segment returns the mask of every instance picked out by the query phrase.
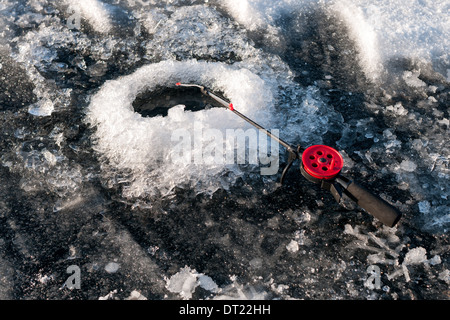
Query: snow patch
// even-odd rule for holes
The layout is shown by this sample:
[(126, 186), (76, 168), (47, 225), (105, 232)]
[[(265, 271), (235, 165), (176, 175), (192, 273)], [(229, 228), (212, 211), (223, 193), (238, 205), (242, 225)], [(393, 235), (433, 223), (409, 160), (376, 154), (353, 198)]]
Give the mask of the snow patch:
[(85, 19), (92, 26), (95, 31), (102, 33), (108, 33), (112, 28), (113, 24), (111, 20), (111, 14), (106, 4), (101, 1), (97, 0), (66, 0), (67, 4), (75, 11), (75, 14), (79, 14), (81, 19)]

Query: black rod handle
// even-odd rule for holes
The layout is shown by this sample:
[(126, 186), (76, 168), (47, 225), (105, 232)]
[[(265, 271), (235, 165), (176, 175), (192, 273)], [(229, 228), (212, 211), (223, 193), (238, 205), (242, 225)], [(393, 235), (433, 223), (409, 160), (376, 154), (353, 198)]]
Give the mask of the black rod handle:
[(351, 181), (348, 185), (345, 191), (347, 193), (356, 200), (356, 203), (370, 214), (375, 217), (387, 226), (392, 227), (399, 221), (402, 215), (399, 210), (388, 203), (384, 200), (379, 197), (353, 181)]

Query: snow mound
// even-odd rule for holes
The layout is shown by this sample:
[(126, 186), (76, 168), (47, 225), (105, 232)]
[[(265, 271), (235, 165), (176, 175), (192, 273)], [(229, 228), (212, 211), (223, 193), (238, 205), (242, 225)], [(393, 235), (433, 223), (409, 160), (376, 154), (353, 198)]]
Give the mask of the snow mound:
[[(160, 116), (145, 118), (133, 110), (132, 103), (139, 93), (159, 87), (173, 87), (177, 81), (188, 83), (200, 83), (214, 90), (222, 91), (245, 114), (251, 118), (257, 119), (261, 123), (268, 123), (274, 104), (272, 88), (256, 75), (245, 69), (237, 69), (222, 63), (199, 62), (193, 60), (183, 62), (165, 61), (143, 67), (132, 74), (106, 83), (92, 99), (87, 114), (87, 120), (96, 130), (94, 137), (94, 149), (100, 154), (106, 178), (110, 184), (119, 183), (124, 185), (123, 194), (126, 198), (133, 197), (168, 195), (175, 186), (195, 186), (202, 185), (199, 190), (213, 192), (223, 185), (218, 178), (227, 168), (231, 168), (230, 182), (243, 173), (235, 166), (213, 162), (197, 162), (187, 158), (185, 162), (176, 161), (176, 147), (179, 141), (174, 134), (178, 128), (191, 137), (194, 145), (198, 146), (225, 143), (220, 139), (210, 141), (210, 137), (197, 133), (203, 129), (203, 133), (209, 129), (220, 130), (225, 138), (226, 129), (245, 128), (246, 124), (224, 109), (216, 108), (194, 112), (184, 110), (182, 106), (170, 109), (167, 117)], [(194, 148), (193, 153), (202, 152), (202, 148)], [(121, 174), (120, 181), (114, 172)], [(193, 158), (198, 159), (194, 153)], [(227, 181), (222, 182), (227, 185)]]

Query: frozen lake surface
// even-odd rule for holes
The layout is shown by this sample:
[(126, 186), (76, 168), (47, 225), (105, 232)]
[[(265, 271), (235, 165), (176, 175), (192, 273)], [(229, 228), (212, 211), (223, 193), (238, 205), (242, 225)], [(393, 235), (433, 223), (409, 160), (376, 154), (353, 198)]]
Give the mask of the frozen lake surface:
[[(369, 1), (235, 0), (217, 1), (149, 0), (17, 1), (1, 0), (0, 13), (0, 299), (450, 299), (449, 236), (450, 220), (449, 7), (448, 1)], [(197, 132), (215, 132), (224, 137), (231, 130), (246, 130), (251, 127), (231, 113), (217, 107), (197, 91), (174, 88), (177, 81), (202, 84), (230, 99), (237, 109), (265, 127), (278, 130), (281, 138), (294, 145), (327, 144), (344, 154), (344, 175), (360, 182), (400, 210), (404, 216), (398, 225), (389, 229), (357, 206), (340, 207), (328, 192), (302, 178), (297, 165), (290, 169), (283, 187), (279, 182), (288, 153), (280, 146), (280, 168), (276, 174), (262, 176), (260, 164), (210, 161), (197, 146), (228, 152), (222, 141)], [(189, 133), (193, 161), (174, 161), (178, 144), (174, 133)], [(76, 271), (79, 287), (70, 288), (68, 268)], [(259, 151), (250, 145), (244, 150), (249, 156)]]

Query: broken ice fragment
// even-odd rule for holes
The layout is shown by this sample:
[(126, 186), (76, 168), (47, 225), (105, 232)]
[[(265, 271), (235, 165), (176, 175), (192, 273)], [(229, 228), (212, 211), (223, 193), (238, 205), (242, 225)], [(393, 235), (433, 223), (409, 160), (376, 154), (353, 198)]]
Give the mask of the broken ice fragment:
[(408, 86), (413, 87), (421, 87), (426, 86), (426, 83), (419, 79), (420, 73), (420, 71), (405, 71), (402, 78)]
[(297, 241), (293, 240), (286, 246), (286, 247), (288, 251), (294, 253), (298, 251), (299, 249), (299, 245)]
[(192, 295), (196, 288), (199, 284), (197, 280), (197, 271), (193, 270), (186, 266), (187, 267), (182, 268), (181, 271), (175, 274), (168, 279), (166, 287), (170, 292), (177, 293), (184, 299), (191, 299)]
[(198, 280), (200, 287), (211, 292), (215, 293), (219, 292), (219, 288), (212, 278), (203, 274), (199, 274), (198, 276)]
[(444, 281), (448, 284), (450, 285), (450, 271), (447, 269), (445, 270), (440, 273), (439, 274), (438, 279)]
[(402, 169), (404, 171), (410, 172), (414, 172), (417, 168), (417, 166), (413, 161), (409, 160), (403, 160), (400, 165), (400, 169)]
[(418, 203), (419, 209), (420, 212), (426, 214), (428, 214), (430, 211), (431, 206), (429, 202), (427, 201), (422, 201)]
[(426, 249), (422, 247), (418, 247), (416, 248), (410, 249), (406, 255), (404, 261), (403, 260), (403, 265), (416, 265), (427, 261), (426, 253)]
[(54, 110), (54, 106), (53, 102), (49, 99), (43, 99), (29, 106), (28, 112), (33, 115), (41, 117), (50, 116)]
[(124, 300), (147, 300), (147, 298), (138, 291), (134, 290), (130, 293), (130, 296)]
[(113, 273), (117, 272), (120, 266), (118, 263), (114, 262), (112, 262), (108, 263), (105, 267), (105, 271), (109, 273)]

